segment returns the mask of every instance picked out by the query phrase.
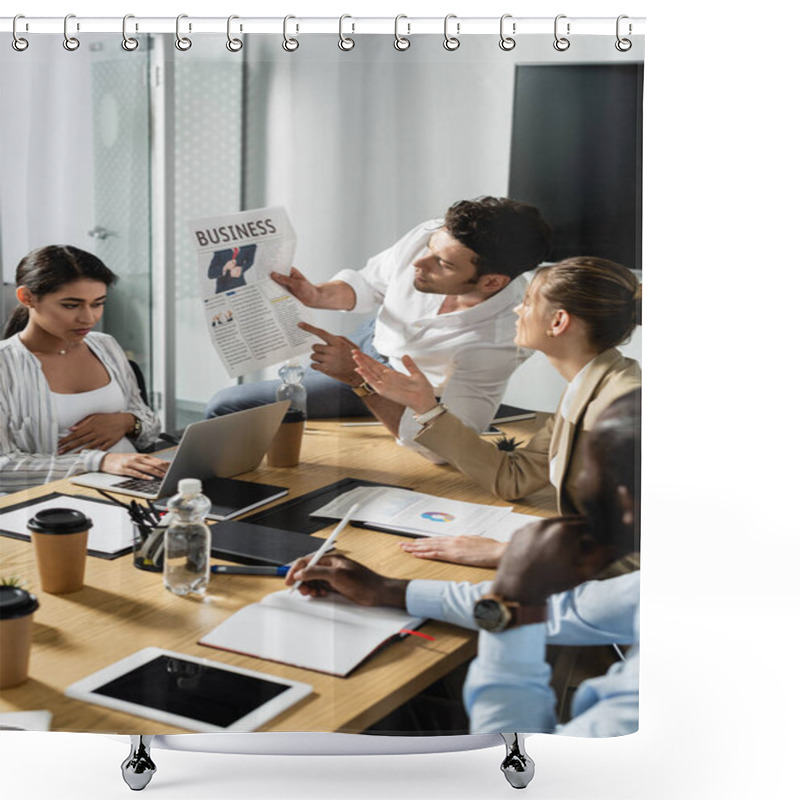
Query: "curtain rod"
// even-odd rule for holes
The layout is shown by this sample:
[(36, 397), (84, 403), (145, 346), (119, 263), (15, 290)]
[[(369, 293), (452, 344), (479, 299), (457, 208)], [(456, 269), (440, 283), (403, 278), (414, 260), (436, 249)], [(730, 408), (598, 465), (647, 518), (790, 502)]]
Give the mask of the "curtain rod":
[[(516, 17), (504, 14), (502, 22), (500, 17), (460, 17), (448, 14), (447, 24), (444, 17), (365, 17), (345, 15), (341, 17), (237, 17), (202, 17), (180, 15), (180, 31), (185, 34), (226, 34), (229, 30), (237, 34), (258, 33), (283, 34), (287, 29), (292, 34), (358, 34), (369, 33), (411, 36), (418, 34), (445, 34), (445, 24), (450, 35), (499, 34), (502, 30), (505, 35), (553, 34), (557, 27), (560, 35), (644, 35), (645, 18), (627, 16), (603, 18), (559, 16), (555, 17)], [(16, 19), (17, 35), (56, 33), (122, 33), (123, 17), (82, 17), (74, 14), (67, 17), (40, 17), (19, 15)], [(155, 33), (176, 33), (178, 19), (170, 17), (138, 17), (129, 15), (125, 24), (128, 35)], [(1, 17), (0, 31), (11, 33), (14, 29), (14, 17)]]

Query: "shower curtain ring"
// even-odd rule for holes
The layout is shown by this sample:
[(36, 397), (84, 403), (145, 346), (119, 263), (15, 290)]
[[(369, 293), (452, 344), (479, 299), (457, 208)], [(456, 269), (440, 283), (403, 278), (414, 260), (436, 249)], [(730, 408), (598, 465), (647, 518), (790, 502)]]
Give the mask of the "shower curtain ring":
[[(513, 50), (516, 45), (516, 42), (514, 38), (505, 34), (504, 29), (505, 20), (512, 19), (512, 14), (503, 14), (500, 20), (500, 39), (499, 46), (502, 50), (507, 51)], [(515, 22), (512, 22), (512, 33), (516, 35), (516, 26)]]
[(444, 40), (443, 45), (446, 50), (450, 51), (454, 51), (458, 49), (460, 45), (460, 41), (457, 37), (460, 32), (460, 22), (456, 21), (456, 36), (451, 36), (448, 31), (449, 21), (452, 19), (457, 19), (456, 14), (449, 14), (445, 16), (444, 25)]
[[(343, 24), (345, 19), (352, 19), (351, 15), (345, 14), (339, 18), (339, 39), (338, 46), (343, 51), (349, 51), (353, 49), (355, 45), (354, 39), (344, 36), (343, 29)], [(355, 30), (355, 24), (351, 23), (353, 33)]]
[[(192, 40), (188, 37), (182, 35), (180, 29), (181, 20), (188, 18), (188, 14), (179, 14), (176, 19), (176, 33), (175, 48), (181, 51), (186, 51), (190, 49), (192, 45)], [(189, 31), (192, 31), (191, 23), (189, 23)]]
[[(631, 49), (632, 43), (630, 39), (621, 37), (620, 33), (621, 27), (621, 20), (630, 18), (626, 15), (621, 15), (617, 17), (616, 24), (616, 37), (615, 48), (621, 52), (626, 52)], [(632, 25), (628, 22), (628, 35), (631, 35), (632, 31)]]
[[(558, 26), (559, 28), (559, 20), (568, 18), (565, 14), (560, 14), (555, 17), (554, 24), (554, 35), (555, 39), (553, 44), (554, 48), (560, 52), (563, 52), (569, 49), (571, 43), (568, 38), (559, 35)], [(566, 31), (567, 37), (570, 33), (570, 29), (571, 27), (569, 22), (566, 23)]]
[[(232, 15), (228, 17), (227, 26), (227, 38), (226, 47), (231, 52), (239, 52), (243, 46), (243, 42), (241, 39), (232, 37), (231, 28), (231, 24), (234, 19), (239, 19), (238, 15)], [(241, 25), (240, 30), (241, 32)]]
[[(121, 45), (123, 49), (129, 52), (135, 51), (139, 47), (139, 42), (137, 38), (129, 36), (127, 30), (127, 23), (129, 19), (133, 19), (135, 15), (127, 14), (123, 17), (122, 26), (122, 40)], [(138, 30), (138, 23), (135, 28)]]
[[(409, 38), (400, 36), (399, 31), (399, 21), (402, 19), (407, 19), (406, 15), (402, 14), (395, 17), (395, 36), (394, 47), (399, 51), (405, 51), (410, 47), (411, 43)], [(407, 35), (410, 35), (410, 23), (407, 22)]]
[(12, 46), (16, 51), (21, 52), (27, 49), (29, 45), (28, 40), (18, 35), (17, 28), (17, 23), (19, 19), (25, 19), (24, 15), (19, 14), (14, 16), (12, 26), (12, 36), (13, 34)]
[[(293, 15), (288, 15), (284, 17), (283, 28), (283, 39), (282, 46), (285, 51), (290, 52), (296, 51), (299, 47), (299, 40), (296, 38), (292, 38), (288, 36), (288, 21), (296, 19)], [(296, 32), (299, 32), (299, 25), (296, 24)]]
[[(67, 51), (76, 51), (80, 45), (80, 41), (75, 37), (69, 35), (68, 26), (69, 20), (76, 18), (76, 14), (67, 14), (64, 19), (64, 37), (63, 46)], [(76, 30), (79, 30), (79, 24), (76, 22)]]

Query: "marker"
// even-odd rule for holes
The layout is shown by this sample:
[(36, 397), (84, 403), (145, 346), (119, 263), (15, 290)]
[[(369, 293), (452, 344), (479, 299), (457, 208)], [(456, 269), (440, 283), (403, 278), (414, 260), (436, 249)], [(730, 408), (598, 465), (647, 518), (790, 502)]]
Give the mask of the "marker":
[[(309, 569), (316, 565), (322, 556), (329, 551), (333, 549), (334, 543), (338, 535), (347, 524), (360, 507), (360, 503), (355, 503), (348, 511), (336, 527), (330, 536), (324, 541), (320, 547), (313, 555), (305, 569)], [(298, 581), (289, 589), (289, 593), (292, 593), (301, 585), (302, 581)]]
[(285, 577), (288, 573), (290, 566), (240, 566), (218, 565), (212, 565), (210, 569), (212, 573), (218, 574), (237, 575), (276, 576)]

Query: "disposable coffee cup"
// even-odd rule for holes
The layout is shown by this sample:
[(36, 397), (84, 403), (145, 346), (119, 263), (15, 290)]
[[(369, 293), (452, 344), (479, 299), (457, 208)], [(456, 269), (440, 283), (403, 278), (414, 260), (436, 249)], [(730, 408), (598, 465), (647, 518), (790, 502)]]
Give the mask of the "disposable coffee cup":
[(278, 431), (267, 450), (267, 461), (269, 466), (278, 467), (295, 467), (299, 462), (302, 439), (306, 417), (305, 412), (289, 410), (286, 414)]
[(58, 594), (73, 592), (83, 588), (87, 548), (88, 531), (92, 526), (92, 521), (78, 510), (58, 508), (40, 510), (27, 524), (34, 546), (42, 590), (49, 593)]
[(33, 613), (39, 606), (37, 598), (22, 588), (12, 586), (2, 585), (0, 589), (0, 689), (6, 689), (22, 684), (27, 678), (32, 636)]

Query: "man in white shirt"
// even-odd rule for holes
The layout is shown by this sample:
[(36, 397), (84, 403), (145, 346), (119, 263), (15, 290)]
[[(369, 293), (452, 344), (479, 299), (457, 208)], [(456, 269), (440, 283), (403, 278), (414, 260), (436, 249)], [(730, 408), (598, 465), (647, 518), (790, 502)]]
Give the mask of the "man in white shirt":
[[(308, 307), (376, 314), (375, 319), (361, 328), (352, 341), (302, 322), (301, 327), (316, 334), (325, 343), (313, 345), (312, 372), (304, 381), (308, 394), (308, 412), (311, 419), (374, 414), (402, 443), (428, 453), (412, 442), (421, 425), (409, 410), (373, 393), (356, 372), (351, 352), (355, 346), (396, 369), (403, 367), (403, 355), (410, 355), (436, 388), (451, 411), (478, 431), (489, 423), (502, 398), (508, 379), (522, 358), (513, 343), (516, 319), (512, 309), (521, 301), (525, 287), (522, 273), (534, 269), (547, 254), (552, 233), (535, 207), (503, 198), (486, 197), (454, 203), (442, 220), (431, 220), (417, 226), (391, 247), (370, 259), (362, 270), (342, 270), (329, 281), (315, 286), (294, 267), (288, 277), (274, 273), (272, 277)], [(223, 389), (209, 403), (206, 416), (215, 416), (274, 401), (277, 382), (262, 382)]]

